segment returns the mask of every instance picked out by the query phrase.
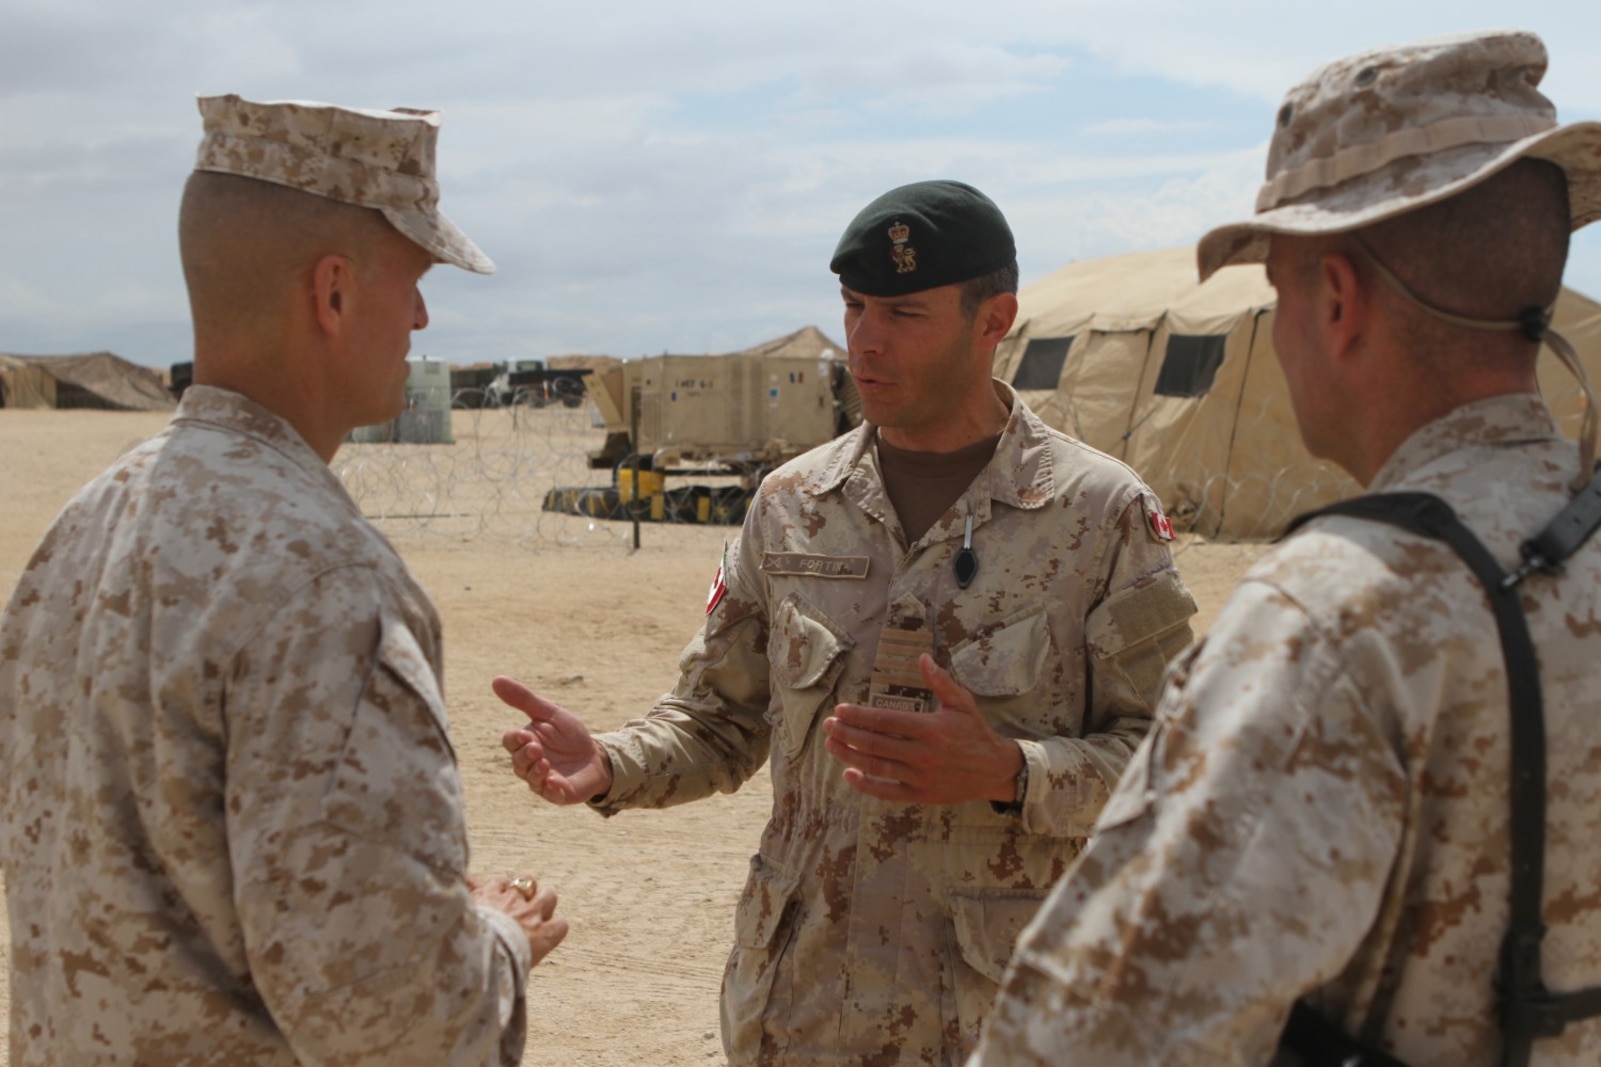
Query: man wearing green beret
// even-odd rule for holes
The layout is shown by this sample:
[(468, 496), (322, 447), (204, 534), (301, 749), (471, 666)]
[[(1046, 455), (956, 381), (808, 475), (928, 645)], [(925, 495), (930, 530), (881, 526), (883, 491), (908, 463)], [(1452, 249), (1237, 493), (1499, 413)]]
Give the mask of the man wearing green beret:
[(739, 904), (723, 992), (723, 1039), (731, 1064), (958, 1064), (974, 1043), (1020, 930), (1075, 856), (1148, 724), (1165, 662), (1189, 644), (1193, 602), (1171, 565), (1169, 527), (1154, 497), (1127, 467), (1045, 426), (992, 371), (994, 352), (1018, 313), (1016, 249), (1004, 216), (985, 195), (959, 182), (935, 181), (900, 187), (872, 202), (849, 225), (830, 266), (841, 278), (851, 372), (862, 397), (864, 426), (778, 469), (762, 483), (712, 585), (704, 626), (685, 651), (677, 684), (645, 717), (593, 738), (577, 717), (505, 678), (496, 691), (531, 720), (504, 738), (516, 773), (551, 803), (587, 803), (606, 815), (629, 807), (663, 807), (738, 788), (770, 757), (774, 807)]

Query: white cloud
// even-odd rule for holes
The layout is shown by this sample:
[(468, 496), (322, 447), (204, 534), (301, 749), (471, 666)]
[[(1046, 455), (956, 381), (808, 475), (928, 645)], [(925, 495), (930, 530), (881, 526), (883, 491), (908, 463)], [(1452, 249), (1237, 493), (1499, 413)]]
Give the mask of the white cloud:
[[(1287, 86), (1330, 55), (1386, 40), (1503, 21), (1505, 12), (1483, 0), (1398, 6), (1353, 0), (1331, 24), (1310, 33), (1279, 6), (1241, 0), (989, 0), (981, 10), (948, 0), (752, 5), (744, 0), (589, 0), (576, 6), (518, 2), (209, 0), (12, 0), (0, 10), (0, 107), (5, 107), (7, 148), (0, 156), (0, 224), (9, 252), (0, 269), (0, 347), (114, 348), (157, 363), (183, 357), (188, 329), (174, 236), (177, 199), (199, 135), (194, 93), (236, 91), (261, 99), (314, 98), (362, 106), (441, 106), (444, 207), (502, 266), (490, 280), (440, 270), (427, 283), (434, 321), (417, 350), (465, 360), (586, 350), (631, 354), (741, 347), (810, 322), (837, 328), (837, 292), (825, 266), (840, 229), (862, 203), (896, 183), (932, 176), (962, 177), (991, 193), (1015, 223), (1026, 277), (1090, 256), (1179, 244), (1251, 208), (1273, 106)], [(1517, 13), (1546, 34), (1554, 56), (1549, 88), (1569, 117), (1601, 115), (1601, 48), (1587, 7), (1529, 3)], [(1601, 256), (1581, 234), (1570, 275), (1601, 293)]]

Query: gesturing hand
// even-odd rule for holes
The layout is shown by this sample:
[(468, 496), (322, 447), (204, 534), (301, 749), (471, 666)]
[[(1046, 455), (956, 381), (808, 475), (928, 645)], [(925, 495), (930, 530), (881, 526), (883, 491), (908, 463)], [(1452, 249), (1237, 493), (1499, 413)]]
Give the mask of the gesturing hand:
[(840, 704), (824, 723), (826, 751), (846, 765), (844, 779), (859, 792), (885, 800), (927, 804), (952, 804), (977, 800), (1014, 801), (1015, 783), (1023, 758), (1020, 746), (996, 733), (978, 710), (974, 697), (924, 653), (918, 662), (925, 683), (937, 697), (936, 711), (923, 713)]
[(493, 678), (492, 690), (506, 704), (523, 712), (530, 720), (528, 727), (510, 730), (503, 735), (503, 746), (511, 754), (513, 772), (528, 784), (529, 788), (550, 803), (566, 805), (584, 802), (609, 791), (613, 781), (610, 763), (604, 751), (596, 745), (586, 725), (572, 712), (535, 694), (524, 685), (508, 677)]

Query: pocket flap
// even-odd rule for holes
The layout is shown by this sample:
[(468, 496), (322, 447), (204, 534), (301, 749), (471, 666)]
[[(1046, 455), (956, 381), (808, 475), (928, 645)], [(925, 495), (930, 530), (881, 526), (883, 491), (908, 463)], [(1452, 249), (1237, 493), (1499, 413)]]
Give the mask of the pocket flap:
[(1005, 623), (984, 635), (954, 647), (951, 652), (951, 672), (962, 686), (976, 695), (988, 697), (1010, 697), (1033, 691), (1046, 664), (1049, 648), (1049, 633), (1045, 612), (1038, 610), (1024, 617)]
[(775, 646), (769, 654), (774, 676), (783, 686), (794, 689), (807, 689), (821, 683), (842, 651), (851, 644), (850, 638), (832, 625), (823, 615), (795, 593), (790, 593), (780, 604), (773, 619), (772, 630)]
[(956, 893), (950, 898), (955, 933), (962, 956), (969, 966), (993, 982), (1000, 983), (1021, 932), (1034, 916), (1048, 893), (1048, 889), (1005, 889), (974, 893)]
[(735, 922), (737, 941), (743, 946), (751, 948), (765, 948), (770, 945), (798, 888), (799, 880), (775, 867), (758, 854), (751, 857), (751, 871), (736, 909)]
[(1195, 601), (1175, 570), (1163, 570), (1113, 594), (1092, 611), (1086, 621), (1085, 642), (1098, 660), (1108, 659), (1186, 626), (1196, 611)]

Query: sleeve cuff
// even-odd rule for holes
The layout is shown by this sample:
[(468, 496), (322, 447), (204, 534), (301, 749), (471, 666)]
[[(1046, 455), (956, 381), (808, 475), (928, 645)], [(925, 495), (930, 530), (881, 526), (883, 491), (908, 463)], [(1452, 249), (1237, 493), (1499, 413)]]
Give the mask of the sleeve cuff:
[(518, 997), (525, 996), (527, 977), (532, 965), (532, 955), (527, 936), (517, 922), (509, 915), (497, 909), (483, 905), (476, 905), (479, 914), (492, 929), (513, 959)]
[(1043, 747), (1037, 742), (1018, 739), (1014, 739), (1022, 754), (1028, 772), (1024, 795), (1009, 803), (990, 801), (992, 809), (996, 814), (1009, 814), (1020, 815), (1031, 801), (1038, 794), (1048, 768)]
[(612, 786), (606, 793), (590, 798), (585, 802), (588, 807), (604, 816), (609, 817), (623, 810), (623, 806), (616, 803), (616, 798), (637, 794), (646, 783), (647, 777), (641, 760), (625, 758), (622, 750), (629, 740), (614, 733), (596, 736), (594, 740), (605, 754), (612, 772)]

